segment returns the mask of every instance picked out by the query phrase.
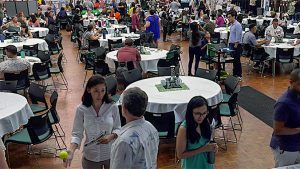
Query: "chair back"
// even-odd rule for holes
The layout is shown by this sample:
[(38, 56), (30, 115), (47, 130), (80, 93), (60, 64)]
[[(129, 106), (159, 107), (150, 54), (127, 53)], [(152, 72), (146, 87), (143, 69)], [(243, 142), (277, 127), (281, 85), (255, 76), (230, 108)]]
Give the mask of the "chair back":
[(141, 70), (135, 69), (131, 69), (133, 70), (129, 70), (122, 73), (123, 76), (125, 81), (126, 85), (128, 85), (132, 83), (142, 79), (142, 75), (140, 71)]
[(262, 25), (265, 27), (268, 27), (270, 24), (271, 20), (264, 20)]
[(28, 91), (29, 97), (32, 103), (34, 104), (38, 104), (39, 102), (44, 104), (48, 110), (48, 105), (45, 98), (46, 88), (46, 86), (43, 86), (35, 83), (31, 83)]
[(37, 81), (39, 81), (47, 79), (51, 77), (51, 71), (50, 73), (49, 63), (47, 62), (43, 62), (45, 63), (34, 63), (32, 68), (33, 74), (34, 79)]
[(90, 49), (90, 51), (95, 53), (95, 59), (100, 60), (98, 59), (105, 60), (106, 56), (106, 49), (105, 48), (101, 46), (101, 47), (94, 48)]
[(115, 76), (111, 75), (109, 77), (108, 75), (105, 79), (106, 86), (107, 92), (107, 93), (112, 95), (112, 96), (116, 94), (117, 88), (117, 80)]
[(253, 54), (251, 55), (250, 56), (250, 60), (255, 61), (253, 62), (260, 61), (262, 60), (260, 59), (267, 55), (263, 47), (257, 47), (259, 48), (255, 47), (252, 47), (251, 53)]
[(28, 88), (30, 85), (30, 83), (28, 75), (28, 69), (27, 69), (23, 71), (22, 71), (19, 73), (4, 73), (4, 79), (7, 81), (17, 81), (17, 90), (22, 90)]
[[(171, 68), (169, 67), (157, 67), (158, 71), (158, 76), (171, 76)], [(179, 74), (179, 67), (178, 64), (175, 68), (175, 74)]]
[(256, 24), (256, 20), (248, 19), (248, 25), (253, 24), (257, 25)]
[(249, 44), (244, 44), (243, 46), (243, 50), (242, 54), (248, 58), (250, 58), (252, 53), (252, 46)]
[(155, 113), (145, 112), (144, 116), (146, 120), (150, 122), (158, 131), (159, 132), (167, 132), (166, 136), (163, 137), (168, 138), (174, 138), (175, 134), (175, 116), (173, 111), (169, 112), (163, 113)]
[(88, 40), (88, 46), (89, 50), (92, 49), (100, 47), (100, 42), (97, 40)]
[(112, 40), (114, 39), (108, 39), (108, 47), (109, 51), (112, 51), (120, 48), (123, 47), (122, 39)]
[(65, 72), (64, 71), (62, 64), (63, 54), (61, 51), (58, 57), (57, 64), (57, 65), (61, 73)]
[(238, 105), (237, 103), (238, 99), (237, 101), (238, 97), (238, 93), (234, 93), (229, 99), (228, 104), (230, 112), (231, 117), (232, 116), (235, 116), (237, 113), (236, 109)]
[(87, 52), (89, 53), (85, 53), (83, 54), (85, 61), (85, 70), (93, 70), (94, 68), (95, 61), (95, 57), (94, 52)]
[(28, 56), (37, 56), (38, 52), (38, 44), (35, 44), (31, 45), (23, 45), (23, 50), (26, 54)]
[(37, 54), (37, 56), (41, 61), (42, 62), (46, 62), (50, 61), (51, 57), (50, 59), (51, 55), (48, 51), (41, 51), (39, 50)]
[(220, 32), (214, 32), (214, 35), (213, 33), (211, 39), (213, 44), (220, 44)]
[(53, 124), (56, 124), (60, 122), (60, 118), (57, 112), (56, 107), (58, 98), (58, 94), (55, 90), (51, 95), (50, 100), (51, 108), (50, 106), (49, 113), (51, 113), (51, 115), (53, 119)]
[(277, 48), (276, 53), (276, 61), (280, 63), (292, 63), (293, 61), (294, 52), (294, 48)]
[(224, 80), (224, 82), (225, 90), (227, 94), (232, 95), (235, 91), (235, 90), (237, 87), (239, 83), (239, 79), (237, 77), (230, 75)]
[(210, 70), (206, 69), (198, 68), (196, 72), (195, 76), (206, 79), (213, 81), (214, 81), (216, 80), (217, 70)]
[(0, 80), (0, 92), (9, 92), (16, 93), (17, 91), (17, 81), (8, 81)]
[(153, 44), (153, 40), (154, 34), (151, 32), (142, 32), (140, 35), (140, 42), (142, 46), (144, 46), (148, 44)]
[(106, 64), (105, 60), (95, 60), (94, 64), (93, 73), (95, 74), (99, 74), (103, 76), (107, 75), (107, 74), (111, 73), (109, 69), (109, 67), (107, 63)]
[(47, 140), (52, 136), (53, 132), (53, 130), (49, 120), (48, 113), (45, 113), (43, 114), (31, 117), (29, 120), (27, 125), (26, 126), (27, 129), (31, 140), (31, 142), (33, 145), (41, 143)]

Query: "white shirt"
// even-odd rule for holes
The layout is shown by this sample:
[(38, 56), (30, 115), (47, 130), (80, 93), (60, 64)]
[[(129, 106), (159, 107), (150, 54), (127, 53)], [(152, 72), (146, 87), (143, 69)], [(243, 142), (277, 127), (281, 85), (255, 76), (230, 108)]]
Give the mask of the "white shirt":
[(265, 36), (267, 35), (271, 35), (272, 37), (277, 36), (284, 37), (284, 35), (283, 28), (279, 26), (278, 25), (276, 29), (275, 29), (272, 24), (266, 28), (265, 32)]
[(293, 34), (300, 34), (300, 23), (298, 23), (294, 30)]
[[(97, 138), (105, 132), (108, 134), (114, 133), (117, 134), (119, 133), (121, 124), (120, 119), (119, 110), (116, 104), (110, 103), (112, 104), (103, 103), (97, 116), (96, 112), (92, 106), (88, 107), (81, 104), (77, 107), (76, 113), (74, 121), (71, 139), (71, 143), (77, 144), (79, 149), (83, 138), (83, 133), (85, 133), (85, 139), (86, 137), (85, 144)], [(110, 155), (112, 142), (108, 144), (92, 144), (83, 148), (83, 156), (88, 160), (96, 162), (104, 161), (109, 159)]]
[(142, 119), (136, 120), (126, 124), (127, 125), (123, 126), (119, 134), (119, 136), (115, 141), (112, 146), (111, 156), (110, 163), (110, 169), (157, 169), (157, 157), (159, 141), (159, 137), (158, 132), (154, 126), (143, 118)]

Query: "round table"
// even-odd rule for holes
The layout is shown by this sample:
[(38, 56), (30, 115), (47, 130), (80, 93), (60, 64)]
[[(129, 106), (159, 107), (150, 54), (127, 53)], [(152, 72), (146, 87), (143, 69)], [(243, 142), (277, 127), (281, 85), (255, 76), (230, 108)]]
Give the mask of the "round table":
[[(150, 53), (149, 55), (145, 54), (141, 54), (141, 59), (140, 63), (141, 67), (145, 73), (151, 71), (157, 71), (157, 64), (159, 59), (165, 59), (168, 52), (167, 50), (162, 50), (158, 49), (150, 48)], [(106, 54), (106, 62), (109, 66), (111, 69), (115, 70), (115, 65), (114, 61), (117, 61), (117, 51), (113, 51)]]
[(108, 28), (109, 27), (101, 27), (104, 28), (108, 31), (108, 34), (113, 34), (116, 28), (117, 29), (125, 29), (126, 28), (128, 34), (129, 32), (129, 28), (125, 25), (111, 24), (112, 25)]
[(242, 21), (243, 24), (248, 24), (248, 19), (252, 20), (256, 20), (257, 25), (262, 25), (264, 20), (269, 20), (270, 22), (271, 23), (274, 18), (266, 17), (261, 18), (253, 17), (247, 17), (249, 18), (244, 18)]
[(13, 45), (17, 47), (18, 51), (20, 51), (23, 47), (23, 45), (33, 45), (38, 44), (38, 49), (44, 51), (48, 51), (48, 45), (45, 40), (37, 38), (30, 38), (25, 41), (13, 43), (11, 38), (3, 41), (5, 42), (1, 43), (0, 44), (0, 48), (4, 48), (9, 45)]
[(127, 34), (121, 34), (121, 37), (113, 37), (113, 35), (111, 34), (107, 34), (106, 36), (106, 40), (105, 38), (104, 40), (102, 35), (99, 39), (100, 46), (102, 46), (106, 48), (108, 48), (108, 39), (115, 40), (122, 39), (123, 44), (127, 38), (130, 38), (134, 40), (140, 39), (140, 34), (131, 34), (125, 33)]
[(212, 81), (205, 79), (196, 77), (186, 76), (180, 76), (183, 83), (190, 89), (186, 90), (171, 91), (163, 92), (159, 92), (155, 85), (160, 84), (162, 79), (163, 80), (168, 77), (160, 77), (150, 78), (138, 81), (129, 85), (127, 88), (138, 87), (147, 93), (148, 97), (148, 105), (146, 110), (149, 112), (158, 113), (162, 113), (167, 112), (174, 111), (175, 115), (176, 123), (181, 121), (185, 119), (185, 115), (186, 107), (191, 98), (195, 96), (202, 96), (207, 99), (209, 106), (213, 106), (219, 104), (223, 100), (223, 96), (221, 88), (218, 84)]
[(38, 32), (39, 33), (39, 37), (44, 37), (48, 34), (49, 30), (48, 28), (40, 27), (30, 27), (29, 30), (33, 33)]
[(20, 128), (20, 126), (24, 125), (28, 123), (28, 119), (34, 115), (26, 99), (26, 98), (21, 95), (12, 93), (8, 93), (0, 92), (0, 101), (1, 99), (0, 106), (0, 137), (1, 137), (6, 134), (9, 133), (13, 132)]
[[(227, 32), (226, 27), (217, 27), (219, 28), (215, 28), (214, 32), (217, 32), (215, 33), (219, 32), (220, 34), (220, 39), (228, 39), (228, 32), (230, 32), (230, 27), (228, 27), (228, 31)], [(245, 31), (244, 30), (242, 34), (244, 35)]]
[(268, 45), (262, 45), (262, 47), (264, 47), (266, 53), (270, 55), (268, 56), (273, 59), (272, 62), (272, 73), (274, 77), (275, 75), (275, 70), (276, 54), (277, 48), (294, 48), (294, 56), (298, 56), (300, 53), (300, 45), (292, 45), (287, 42), (291, 42), (294, 43), (295, 41), (295, 39), (283, 39), (283, 42), (285, 43), (276, 43), (272, 42)]

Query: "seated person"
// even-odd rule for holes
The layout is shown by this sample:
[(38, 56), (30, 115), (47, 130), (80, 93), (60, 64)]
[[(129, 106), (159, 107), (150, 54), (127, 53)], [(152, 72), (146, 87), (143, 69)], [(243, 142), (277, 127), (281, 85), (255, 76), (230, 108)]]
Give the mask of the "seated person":
[(36, 18), (45, 20), (45, 16), (42, 12), (41, 8), (38, 8), (37, 11), (36, 15), (35, 13), (36, 17)]
[(81, 17), (80, 10), (78, 7), (76, 10), (75, 8), (75, 13), (72, 19), (73, 24), (78, 24), (82, 23), (83, 18)]
[(129, 38), (125, 40), (125, 46), (119, 49), (117, 53), (117, 56), (118, 62), (133, 62), (135, 68), (139, 68), (139, 61), (141, 61), (141, 57), (139, 51), (135, 48), (133, 46), (133, 40)]
[(18, 22), (22, 23), (20, 24), (25, 23), (26, 25), (27, 20), (26, 22), (26, 18), (24, 12), (19, 12), (18, 15)]
[(95, 26), (93, 24), (89, 24), (91, 25), (88, 25), (87, 29), (83, 34), (82, 39), (83, 45), (82, 43), (83, 49), (88, 49), (89, 45), (89, 40), (97, 40), (101, 37), (100, 32), (100, 30), (96, 31), (95, 30)]
[(46, 18), (46, 26), (52, 25), (56, 25), (56, 21), (55, 20), (53, 11), (49, 11), (48, 14), (48, 16)]
[(220, 11), (218, 11), (217, 17), (215, 23), (218, 27), (221, 27), (225, 25), (225, 21), (223, 16), (222, 15), (222, 10)]
[(204, 32), (207, 31), (212, 35), (213, 33), (214, 35), (215, 26), (215, 22), (214, 24), (211, 20), (210, 22), (210, 16), (209, 18), (206, 14), (204, 17), (203, 15), (203, 20), (205, 23), (206, 24), (202, 27), (203, 26), (200, 26), (200, 30)]
[(21, 23), (19, 22), (18, 21), (17, 17), (16, 16), (12, 17), (12, 20), (11, 21), (7, 23), (2, 26), (2, 29), (8, 29), (9, 31), (10, 27), (19, 28), (21, 27)]
[(21, 26), (21, 30), (19, 34), (20, 34), (21, 37), (32, 38), (33, 37), (32, 34), (28, 28), (29, 27), (25, 24), (22, 24)]
[(87, 12), (86, 17), (90, 18), (94, 18), (95, 17), (93, 13), (91, 13), (91, 10), (87, 10)]
[(31, 27), (40, 27), (40, 23), (39, 18), (38, 20), (35, 14), (31, 14), (30, 17), (28, 25)]
[(273, 19), (272, 24), (266, 28), (265, 33), (265, 35), (267, 38), (268, 39), (272, 37), (284, 37), (284, 33), (283, 28), (279, 26), (278, 19), (274, 18), (276, 19)]
[(0, 63), (0, 79), (3, 79), (4, 77), (4, 73), (21, 73), (19, 72), (26, 70), (27, 68), (29, 72), (30, 70), (30, 64), (27, 60), (18, 58), (17, 55), (17, 48), (13, 45), (9, 45), (5, 48), (6, 54), (8, 58), (7, 60)]
[(211, 43), (211, 36), (209, 32), (207, 31), (206, 30), (204, 37), (204, 38), (201, 42), (201, 55), (203, 60), (208, 60), (210, 59), (208, 55), (207, 57), (207, 44), (210, 43)]
[[(247, 44), (251, 46), (252, 47), (260, 48), (261, 46), (262, 45), (271, 41), (267, 40), (257, 40), (255, 36), (255, 34), (257, 30), (256, 26), (255, 24), (251, 24), (249, 27), (249, 31), (244, 34), (243, 39), (243, 44)], [(268, 57), (268, 56), (266, 53), (263, 57), (259, 58), (254, 58), (260, 60), (260, 62), (256, 62), (254, 66), (253, 67), (254, 69), (259, 68), (260, 63)]]
[(300, 34), (300, 23), (298, 23), (294, 30), (293, 34)]

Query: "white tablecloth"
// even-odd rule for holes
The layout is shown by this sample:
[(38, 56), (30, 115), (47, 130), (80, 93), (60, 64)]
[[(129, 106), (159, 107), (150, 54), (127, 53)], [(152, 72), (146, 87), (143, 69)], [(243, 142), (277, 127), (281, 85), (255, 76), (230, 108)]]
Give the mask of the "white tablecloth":
[(272, 168), (275, 169), (300, 169), (300, 164), (296, 164), (297, 165), (284, 166), (285, 167)]
[(28, 119), (34, 115), (25, 97), (22, 96), (17, 94), (0, 92), (0, 137), (8, 133), (16, 131), (22, 125), (24, 125), (28, 123)]
[(128, 34), (128, 33), (126, 34), (121, 34), (122, 37), (113, 37), (113, 34), (107, 34), (106, 36), (106, 40), (105, 38), (104, 40), (102, 35), (99, 39), (100, 46), (102, 46), (106, 48), (108, 48), (108, 39), (116, 40), (121, 39), (122, 39), (123, 44), (127, 38), (127, 37), (132, 39), (135, 40), (140, 38), (140, 34), (133, 34), (133, 37), (132, 34)]
[[(227, 32), (226, 27), (217, 27), (219, 28), (215, 28), (214, 32), (219, 32), (220, 34), (220, 39), (228, 39), (228, 32), (230, 32), (230, 27), (228, 27), (228, 31)], [(245, 32), (246, 31), (243, 31), (243, 36)]]
[(148, 112), (159, 113), (174, 111), (175, 115), (176, 122), (180, 122), (180, 121), (184, 120), (185, 116), (186, 107), (191, 98), (195, 96), (202, 96), (207, 99), (209, 106), (217, 105), (223, 100), (223, 96), (222, 91), (219, 85), (212, 81), (201, 78), (188, 76), (181, 76), (182, 81), (189, 87), (189, 90), (174, 91), (166, 92), (159, 92), (155, 85), (161, 83), (161, 81), (167, 77), (158, 77), (141, 80), (131, 84), (126, 88), (138, 87), (145, 91), (148, 96), (148, 103), (147, 110)]
[(268, 46), (264, 45), (263, 46), (267, 54), (268, 53), (270, 56), (270, 58), (276, 58), (276, 54), (277, 48), (294, 48), (294, 56), (298, 56), (300, 53), (300, 45), (297, 45), (295, 46), (287, 43), (289, 41), (295, 41), (291, 39), (284, 39), (284, 41), (285, 43), (270, 43)]
[(252, 18), (254, 17), (250, 17), (248, 18), (244, 18), (242, 21), (243, 24), (248, 24), (248, 19), (252, 20), (256, 20), (257, 25), (262, 25), (264, 20), (270, 20), (271, 21), (270, 24), (272, 22), (273, 18), (265, 17), (259, 19), (256, 17)]
[(23, 45), (31, 45), (38, 44), (38, 49), (44, 51), (48, 51), (48, 46), (45, 40), (36, 38), (29, 38), (31, 39), (27, 39), (27, 40), (22, 42), (12, 43), (12, 40), (10, 39), (5, 40), (4, 43), (0, 43), (0, 48), (3, 48), (9, 45), (13, 45), (17, 47), (18, 51), (20, 51), (23, 47)]
[(102, 28), (105, 28), (108, 32), (108, 34), (113, 34), (116, 28), (117, 29), (122, 29), (126, 28), (128, 34), (129, 32), (130, 34), (129, 28), (125, 25), (112, 24), (109, 28), (105, 27)]
[(40, 27), (31, 27), (30, 30), (32, 33), (38, 32), (39, 33), (39, 37), (44, 37), (48, 34), (49, 30), (48, 28)]
[[(141, 60), (140, 64), (142, 69), (143, 69), (143, 72), (153, 71), (157, 71), (157, 63), (159, 59), (165, 59), (168, 51), (164, 50), (150, 49), (154, 51), (150, 51), (150, 55), (145, 55), (141, 54)], [(106, 57), (106, 62), (109, 66), (111, 69), (115, 70), (115, 65), (114, 61), (117, 61), (117, 56), (116, 58), (117, 51), (111, 51), (113, 52), (109, 52)]]
[[(38, 58), (37, 57), (25, 56), (25, 58), (24, 59), (28, 61), (30, 64), (30, 71), (29, 75), (32, 75), (32, 68), (34, 63), (41, 63), (41, 60)], [(21, 56), (18, 56), (18, 58), (21, 58)]]

